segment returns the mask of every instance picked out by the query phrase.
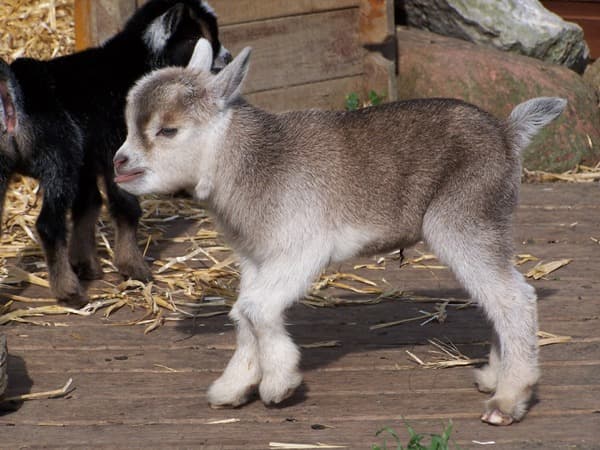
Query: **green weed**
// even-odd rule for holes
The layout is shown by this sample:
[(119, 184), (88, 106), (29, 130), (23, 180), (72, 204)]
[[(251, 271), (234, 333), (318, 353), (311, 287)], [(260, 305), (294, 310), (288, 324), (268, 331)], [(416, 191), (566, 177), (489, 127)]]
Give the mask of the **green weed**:
[[(386, 427), (380, 430), (376, 434), (377, 438), (381, 435), (390, 435), (395, 441), (394, 445), (396, 450), (450, 450), (450, 445), (449, 443), (452, 430), (452, 424), (451, 420), (441, 435), (437, 434), (433, 434), (425, 435), (417, 433), (407, 422), (406, 425), (410, 438), (405, 448), (401, 443), (398, 435), (391, 427)], [(392, 446), (388, 448), (387, 443), (386, 436), (383, 436), (384, 441), (382, 446), (375, 444), (372, 446), (371, 450), (392, 450)], [(429, 437), (429, 445), (427, 446), (422, 441), (428, 437)], [(460, 450), (458, 446), (454, 446), (454, 450)]]
[(368, 91), (367, 99), (362, 103), (360, 96), (355, 92), (348, 94), (345, 99), (345, 106), (347, 111), (353, 111), (363, 107), (375, 106), (380, 104), (384, 101), (385, 97), (385, 93), (379, 94), (373, 90)]

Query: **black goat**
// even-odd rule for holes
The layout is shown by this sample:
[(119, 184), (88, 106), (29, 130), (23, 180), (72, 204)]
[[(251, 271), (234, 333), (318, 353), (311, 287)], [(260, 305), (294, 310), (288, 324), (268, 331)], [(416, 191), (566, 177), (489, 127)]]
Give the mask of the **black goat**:
[[(210, 6), (200, 0), (150, 0), (129, 19), (123, 30), (99, 47), (46, 61), (23, 58), (15, 60), (10, 66), (0, 60), (0, 218), (6, 190), (11, 176), (14, 172), (37, 178), (43, 191), (43, 204), (36, 226), (45, 253), (52, 292), (59, 300), (79, 303), (86, 297), (78, 279), (99, 279), (102, 273), (95, 246), (95, 227), (102, 202), (97, 179), (104, 178), (110, 210), (116, 224), (115, 264), (123, 275), (142, 280), (150, 280), (151, 274), (136, 243), (136, 232), (141, 212), (137, 199), (119, 188), (113, 181), (113, 155), (125, 139), (124, 105), (127, 92), (138, 78), (155, 68), (171, 65), (185, 65), (191, 56), (196, 42), (201, 36), (209, 40), (217, 57), (214, 62), (214, 69), (222, 68), (231, 57), (219, 42), (216, 17)], [(73, 223), (69, 246), (67, 242), (67, 213), (70, 209)]]

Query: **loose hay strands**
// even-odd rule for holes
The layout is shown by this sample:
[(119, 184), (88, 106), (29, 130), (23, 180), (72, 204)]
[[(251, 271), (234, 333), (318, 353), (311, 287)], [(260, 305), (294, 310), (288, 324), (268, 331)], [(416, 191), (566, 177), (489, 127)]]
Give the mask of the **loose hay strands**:
[[(450, 342), (443, 342), (437, 339), (427, 340), (436, 349), (428, 352), (433, 355), (434, 361), (425, 362), (413, 353), (407, 350), (406, 352), (412, 360), (424, 368), (439, 369), (474, 365), (487, 362), (487, 358), (471, 358), (461, 353), (456, 346), (456, 345)], [(537, 333), (539, 347), (556, 344), (562, 344), (572, 342), (572, 337), (568, 336), (561, 336), (539, 330)]]
[(531, 278), (538, 280), (566, 265), (570, 263), (573, 259), (561, 259), (561, 260), (549, 262), (543, 264), (539, 263), (532, 269), (526, 273), (526, 277)]
[(14, 284), (18, 283), (25, 282), (42, 287), (49, 288), (50, 286), (48, 281), (15, 266), (7, 266), (8, 272), (6, 276), (0, 278), (0, 283), (5, 284)]
[(539, 347), (556, 344), (560, 344), (572, 342), (572, 336), (561, 336), (546, 332), (540, 330), (537, 332), (538, 340), (538, 345)]
[(530, 171), (524, 168), (524, 180), (532, 182), (560, 182), (583, 183), (588, 183), (600, 181), (600, 163), (593, 167), (582, 165), (577, 165), (575, 168), (562, 173), (552, 173), (541, 171)]
[(320, 443), (318, 442), (314, 444), (305, 444), (291, 443), (269, 442), (269, 448), (284, 449), (290, 449), (288, 450), (297, 449), (328, 449), (345, 448), (349, 448), (344, 445), (336, 445)]
[(445, 343), (437, 339), (429, 340), (427, 341), (437, 349), (429, 352), (433, 354), (436, 361), (430, 362), (424, 362), (411, 352), (407, 350), (406, 353), (416, 362), (421, 366), (425, 368), (431, 368), (435, 369), (456, 367), (463, 366), (467, 366), (482, 363), (487, 360), (482, 358), (476, 359), (470, 358), (461, 353), (455, 345), (449, 342)]
[(4, 325), (12, 321), (22, 321), (23, 318), (28, 317), (38, 317), (48, 315), (57, 315), (74, 314), (84, 316), (90, 315), (90, 313), (81, 310), (57, 305), (50, 305), (48, 306), (42, 306), (26, 309), (20, 309), (12, 311), (0, 316), (0, 325)]
[(66, 396), (74, 390), (73, 381), (70, 377), (66, 384), (61, 388), (54, 390), (36, 393), (32, 393), (19, 395), (0, 399), (0, 403), (11, 402), (16, 402), (32, 400), (47, 399), (61, 398)]
[(74, 48), (74, 0), (29, 1), (17, 0), (1, 0), (0, 5), (0, 29), (4, 31), (0, 36), (0, 56), (6, 60), (11, 61), (18, 57), (25, 56), (43, 59), (47, 59), (72, 52)]

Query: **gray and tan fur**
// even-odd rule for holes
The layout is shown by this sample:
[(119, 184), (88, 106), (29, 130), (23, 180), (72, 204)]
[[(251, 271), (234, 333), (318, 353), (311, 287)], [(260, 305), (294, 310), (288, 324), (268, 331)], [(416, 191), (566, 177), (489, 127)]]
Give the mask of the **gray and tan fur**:
[(237, 406), (246, 402), (257, 387), (264, 404), (281, 402), (301, 384), (298, 349), (285, 331), (284, 311), (304, 294), (313, 279), (329, 264), (355, 256), (409, 246), (422, 239), (453, 271), (459, 281), (480, 304), (493, 325), (494, 335), (489, 364), (475, 374), (480, 390), (491, 392), (482, 420), (504, 426), (523, 417), (539, 376), (536, 333), (537, 320), (535, 291), (512, 265), (512, 216), (518, 201), (521, 169), (520, 154), (532, 136), (561, 113), (567, 102), (558, 98), (536, 98), (517, 106), (506, 121), (500, 121), (474, 106), (455, 99), (433, 99), (398, 102), (352, 112), (307, 111), (272, 114), (251, 106), (240, 97), (240, 88), (247, 71), (250, 49), (246, 49), (217, 76), (208, 73), (210, 48), (200, 41), (188, 67), (163, 69), (146, 76), (129, 92), (127, 111), (128, 138), (115, 156), (116, 179), (122, 188), (134, 194), (167, 193), (187, 188), (209, 207), (241, 261), (241, 283), (239, 297), (230, 315), (237, 325), (237, 349), (224, 372), (208, 390), (208, 401), (214, 406)]

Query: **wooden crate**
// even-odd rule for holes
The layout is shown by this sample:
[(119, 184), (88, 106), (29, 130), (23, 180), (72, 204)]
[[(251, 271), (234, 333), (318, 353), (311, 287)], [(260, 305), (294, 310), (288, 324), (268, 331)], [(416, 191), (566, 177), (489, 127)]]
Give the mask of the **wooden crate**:
[[(385, 94), (388, 99), (396, 99), (396, 57), (393, 0), (211, 0), (210, 4), (218, 14), (222, 42), (234, 55), (245, 46), (253, 47), (250, 74), (245, 87), (245, 94), (250, 101), (267, 109), (276, 111), (305, 108), (344, 108), (346, 94), (354, 92), (364, 95), (370, 90)], [(143, 0), (76, 0), (76, 38), (78, 49), (96, 45), (115, 33)]]

